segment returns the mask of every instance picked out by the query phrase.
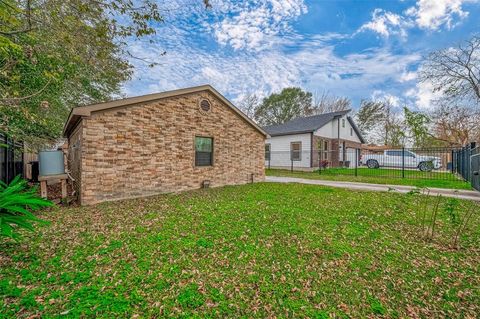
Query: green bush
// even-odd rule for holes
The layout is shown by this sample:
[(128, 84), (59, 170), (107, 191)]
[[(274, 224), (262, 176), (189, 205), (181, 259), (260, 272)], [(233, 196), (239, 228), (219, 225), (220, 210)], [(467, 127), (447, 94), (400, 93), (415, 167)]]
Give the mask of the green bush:
[(32, 212), (40, 209), (46, 207), (53, 205), (53, 203), (38, 196), (36, 188), (29, 187), (26, 181), (19, 176), (18, 176), (8, 185), (0, 181), (0, 237), (8, 237), (16, 240), (20, 237), (19, 230), (22, 229), (34, 231), (33, 222), (47, 223), (44, 221), (35, 216)]

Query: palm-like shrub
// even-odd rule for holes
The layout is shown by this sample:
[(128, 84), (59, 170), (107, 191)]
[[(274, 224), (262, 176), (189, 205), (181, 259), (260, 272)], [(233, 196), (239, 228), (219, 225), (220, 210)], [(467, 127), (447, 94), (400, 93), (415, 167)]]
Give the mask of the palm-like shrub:
[(9, 237), (17, 240), (20, 236), (18, 231), (22, 229), (34, 231), (33, 222), (47, 223), (36, 216), (31, 212), (47, 207), (53, 205), (53, 203), (38, 196), (36, 188), (29, 187), (26, 181), (19, 176), (18, 176), (8, 185), (0, 181), (0, 237)]

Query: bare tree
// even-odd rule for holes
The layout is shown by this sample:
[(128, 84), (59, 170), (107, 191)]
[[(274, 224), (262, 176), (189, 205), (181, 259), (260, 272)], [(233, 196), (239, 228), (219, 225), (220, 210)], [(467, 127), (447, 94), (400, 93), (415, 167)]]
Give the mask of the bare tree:
[(395, 146), (399, 146), (403, 145), (405, 141), (404, 124), (398, 113), (394, 108), (393, 104), (388, 100), (381, 100), (377, 101), (362, 101), (360, 108), (356, 115), (357, 124), (362, 133), (366, 137), (368, 141), (385, 145)]
[(473, 100), (475, 104), (480, 105), (480, 37), (474, 36), (473, 38), (455, 48), (448, 48), (431, 53), (427, 58), (421, 68), (419, 73), (421, 81), (432, 83), (435, 91), (444, 93), (448, 97), (463, 100)]
[(363, 100), (361, 103), (360, 108), (356, 114), (356, 118), (358, 127), (363, 135), (366, 135), (376, 127), (383, 117), (383, 110), (384, 106), (382, 101), (371, 101)]
[(334, 112), (347, 110), (351, 108), (351, 102), (349, 98), (331, 95), (325, 91), (320, 95), (314, 93), (313, 99), (313, 103), (316, 114), (320, 114)]
[(433, 133), (434, 137), (446, 143), (450, 146), (462, 146), (474, 141), (480, 141), (480, 111), (473, 107), (460, 106), (451, 104), (447, 101), (443, 101), (432, 113), (431, 116), (433, 120)]
[(255, 94), (250, 94), (246, 96), (238, 103), (238, 105), (239, 109), (246, 114), (249, 118), (253, 119), (255, 114), (256, 109), (257, 109), (261, 102), (260, 98)]

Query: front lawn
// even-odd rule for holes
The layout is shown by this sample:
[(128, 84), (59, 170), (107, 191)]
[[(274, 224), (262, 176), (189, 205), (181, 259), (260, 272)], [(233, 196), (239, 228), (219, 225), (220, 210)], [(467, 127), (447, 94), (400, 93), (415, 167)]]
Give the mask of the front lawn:
[(387, 169), (371, 169), (362, 167), (357, 169), (357, 176), (354, 175), (355, 173), (354, 169), (342, 168), (329, 168), (325, 170), (312, 172), (293, 171), (281, 169), (267, 169), (266, 174), (270, 176), (281, 176), (313, 179), (341, 181), (398, 185), (406, 185), (418, 187), (427, 187), (457, 189), (472, 189), (470, 183), (461, 180), (451, 173), (447, 172), (421, 172), (417, 170), (405, 170), (405, 178), (402, 178), (402, 174), (401, 170)]
[[(57, 317), (62, 318), (91, 317), (115, 318), (136, 317), (304, 317), (317, 318), (340, 317), (431, 318), (435, 317), (474, 318), (480, 313), (480, 229), (477, 217), (473, 219), (461, 241), (462, 249), (456, 250), (449, 248), (451, 225), (473, 204), (453, 199), (442, 199), (436, 225), (436, 234), (432, 241), (422, 240), (421, 221), (424, 204), (422, 196), (411, 194), (355, 192), (311, 185), (261, 183), (241, 186), (204, 190), (103, 204), (91, 207), (56, 208), (41, 215), (52, 224), (40, 228), (37, 233), (27, 235), (21, 243), (0, 242), (0, 317), (24, 318), (31, 317)], [(426, 204), (431, 207), (436, 199), (432, 196)]]

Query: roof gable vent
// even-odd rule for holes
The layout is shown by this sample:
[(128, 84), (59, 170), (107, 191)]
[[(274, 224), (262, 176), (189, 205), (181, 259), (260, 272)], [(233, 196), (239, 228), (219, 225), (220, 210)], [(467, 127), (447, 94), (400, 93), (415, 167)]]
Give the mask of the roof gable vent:
[(199, 104), (199, 105), (201, 112), (206, 113), (210, 112), (211, 110), (211, 104), (209, 100), (205, 99), (200, 99)]

